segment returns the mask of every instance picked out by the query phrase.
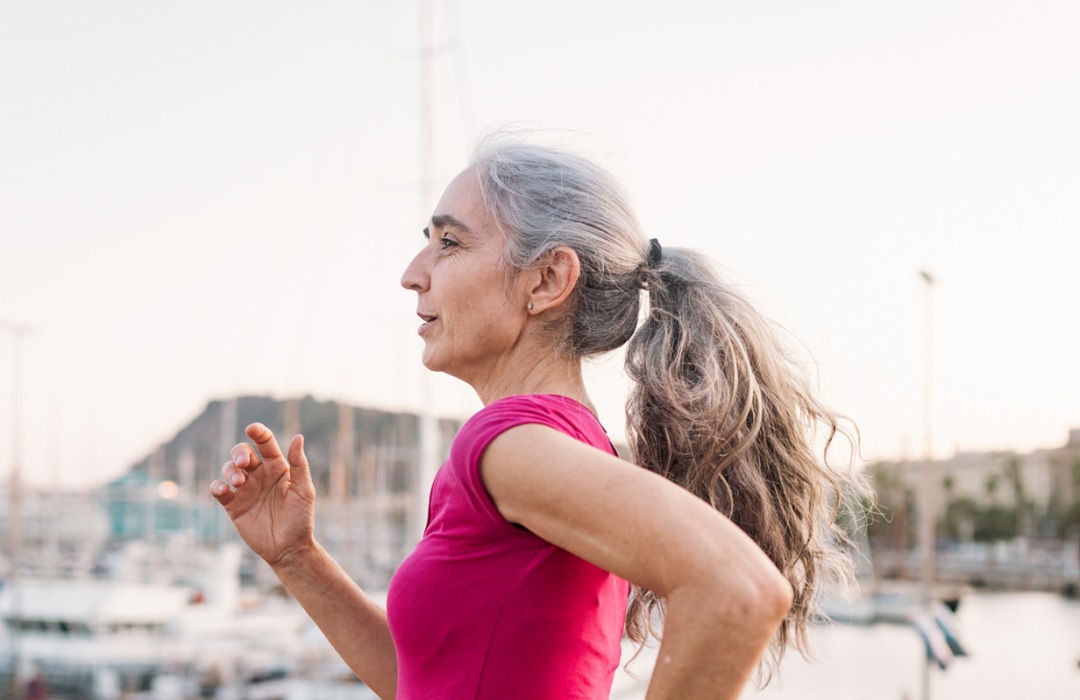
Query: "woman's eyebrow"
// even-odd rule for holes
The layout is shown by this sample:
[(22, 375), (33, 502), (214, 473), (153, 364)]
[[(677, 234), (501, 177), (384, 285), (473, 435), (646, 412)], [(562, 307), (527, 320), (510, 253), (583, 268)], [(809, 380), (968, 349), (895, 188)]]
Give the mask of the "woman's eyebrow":
[(453, 227), (465, 232), (471, 232), (470, 227), (461, 221), (450, 215), (440, 214), (432, 216), (431, 221), (432, 226), (437, 229), (442, 228)]

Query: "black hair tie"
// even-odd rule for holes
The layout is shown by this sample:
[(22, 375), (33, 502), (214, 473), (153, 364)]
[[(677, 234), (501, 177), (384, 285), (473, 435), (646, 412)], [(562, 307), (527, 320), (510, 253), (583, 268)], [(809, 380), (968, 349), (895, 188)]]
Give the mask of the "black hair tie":
[(656, 238), (653, 238), (649, 240), (650, 246), (650, 250), (648, 256), (648, 264), (650, 268), (655, 269), (659, 267), (662, 260), (662, 246)]

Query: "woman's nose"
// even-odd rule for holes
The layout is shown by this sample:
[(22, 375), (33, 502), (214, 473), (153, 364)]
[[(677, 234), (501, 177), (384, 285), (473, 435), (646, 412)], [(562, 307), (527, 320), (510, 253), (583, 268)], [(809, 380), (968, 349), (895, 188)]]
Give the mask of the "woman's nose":
[(427, 250), (426, 247), (414, 257), (406, 268), (401, 278), (400, 282), (402, 287), (408, 290), (420, 292), (426, 288), (428, 277), (423, 259)]

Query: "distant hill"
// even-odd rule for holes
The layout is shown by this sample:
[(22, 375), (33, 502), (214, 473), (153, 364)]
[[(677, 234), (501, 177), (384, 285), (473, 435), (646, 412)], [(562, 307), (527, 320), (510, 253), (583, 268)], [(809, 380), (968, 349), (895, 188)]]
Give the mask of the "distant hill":
[[(415, 461), (419, 442), (420, 418), (415, 414), (351, 406), (352, 430), (351, 439), (341, 437), (349, 431), (343, 422), (342, 406), (336, 401), (320, 401), (308, 396), (300, 399), (282, 400), (264, 396), (241, 396), (236, 398), (210, 401), (203, 411), (160, 448), (135, 464), (118, 481), (172, 480), (182, 485), (190, 483), (205, 485), (218, 476), (232, 446), (246, 439), (242, 429), (251, 422), (262, 422), (275, 432), (284, 450), (294, 431), (305, 435), (305, 448), (317, 489), (325, 492), (330, 484), (331, 465), (340, 460), (349, 469), (377, 451), (382, 455), (392, 454), (392, 490), (405, 489), (408, 469)], [(446, 456), (451, 441), (462, 423), (456, 420), (440, 419), (438, 425), (440, 459)]]
[[(136, 541), (153, 543), (149, 551), (175, 559), (175, 551), (163, 545), (176, 535), (195, 545), (214, 545), (238, 539), (225, 513), (207, 491), (208, 484), (219, 475), (233, 445), (245, 439), (243, 428), (258, 421), (273, 429), (284, 449), (292, 435), (302, 431), (317, 493), (316, 522), (321, 541), (352, 576), (370, 586), (382, 587), (413, 544), (409, 528), (417, 515), (421, 419), (418, 415), (345, 405), (307, 397), (284, 401), (260, 395), (210, 401), (204, 410), (170, 440), (95, 493), (95, 500), (106, 513), (109, 546), (119, 552), (121, 543)], [(442, 462), (461, 421), (438, 419), (436, 457)], [(250, 559), (241, 573), (249, 578), (263, 568)], [(150, 556), (143, 565), (147, 572), (160, 568)], [(116, 567), (100, 564), (102, 570)]]
[[(420, 485), (420, 416), (316, 400), (311, 397), (283, 400), (262, 396), (243, 396), (209, 402), (202, 412), (163, 445), (130, 467), (127, 472), (97, 490), (93, 499), (106, 512), (108, 549), (122, 552), (123, 543), (151, 543), (150, 551), (175, 560), (177, 542), (213, 547), (238, 538), (225, 512), (208, 493), (208, 485), (219, 475), (233, 445), (245, 439), (243, 428), (253, 422), (262, 422), (273, 430), (284, 447), (295, 432), (302, 432), (318, 497), (315, 516), (320, 541), (355, 579), (378, 589), (386, 585), (393, 571), (414, 545), (424, 500), (417, 496), (430, 485)], [(454, 419), (437, 419), (436, 459), (442, 463), (462, 422)], [(265, 570), (249, 556), (244, 566), (246, 580)], [(61, 547), (69, 560), (79, 550), (75, 541)], [(148, 557), (143, 568), (150, 573), (161, 568)], [(117, 566), (102, 563), (97, 568), (112, 570)]]

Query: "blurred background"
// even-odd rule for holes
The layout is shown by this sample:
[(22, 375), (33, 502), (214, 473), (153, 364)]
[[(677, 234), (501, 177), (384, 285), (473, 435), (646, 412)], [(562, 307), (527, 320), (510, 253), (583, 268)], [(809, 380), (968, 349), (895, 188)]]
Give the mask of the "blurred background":
[[(648, 234), (666, 245), (703, 249), (774, 321), (827, 402), (858, 424), (863, 442), (855, 463), (875, 481), (883, 514), (859, 531), (864, 593), (829, 603), (838, 625), (821, 627), (822, 662), (785, 671), (782, 697), (918, 698), (1073, 697), (1080, 691), (1077, 586), (1080, 557), (1080, 379), (1075, 271), (1080, 254), (1080, 58), (1072, 40), (1080, 9), (1068, 2), (615, 2), (498, 3), (489, 1), (144, 3), (102, 0), (0, 4), (0, 460), (7, 685), (12, 698), (40, 675), (55, 697), (225, 696), (230, 692), (317, 698), (364, 689), (330, 682), (343, 674), (259, 564), (248, 559), (205, 491), (245, 424), (258, 419), (282, 431), (304, 430), (318, 465), (324, 537), (358, 580), (377, 591), (415, 539), (424, 495), (420, 437), (433, 437), (436, 456), (479, 402), (465, 385), (423, 372), (413, 296), (397, 283), (442, 188), (465, 164), (478, 137), (496, 128), (522, 130), (597, 158), (624, 183)], [(590, 367), (591, 393), (610, 432), (621, 435), (625, 381), (617, 354)], [(273, 662), (300, 652), (271, 646), (269, 628), (308, 641), (304, 669)], [(964, 630), (967, 656), (928, 655), (950, 626)], [(106, 604), (118, 596), (159, 613), (125, 618)], [(932, 615), (938, 601), (956, 607), (929, 626), (912, 624), (913, 609)], [(241, 616), (250, 630), (243, 654), (231, 645)], [(230, 631), (193, 619), (213, 607)], [(250, 652), (253, 637), (270, 645), (262, 656)]]

